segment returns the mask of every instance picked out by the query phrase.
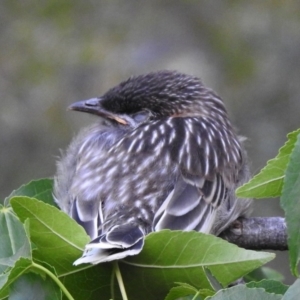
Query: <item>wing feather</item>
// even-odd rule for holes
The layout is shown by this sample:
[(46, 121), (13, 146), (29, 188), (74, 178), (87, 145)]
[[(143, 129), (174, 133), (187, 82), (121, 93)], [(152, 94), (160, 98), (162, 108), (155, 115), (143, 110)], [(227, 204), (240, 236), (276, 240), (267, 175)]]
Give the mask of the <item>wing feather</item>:
[[(232, 152), (229, 145), (233, 144), (227, 139), (232, 139), (236, 147), (240, 146), (233, 135), (229, 137), (226, 131), (226, 143), (217, 124), (210, 126), (210, 123), (197, 118), (174, 118), (172, 121), (172, 127), (179, 133), (174, 139), (174, 143), (171, 148), (173, 160), (180, 165), (180, 174), (175, 184), (173, 189), (155, 215), (153, 225), (153, 229), (157, 231), (162, 229), (195, 230), (208, 233), (212, 231), (216, 218), (219, 207), (223, 205), (231, 205), (228, 199), (229, 191), (235, 183), (235, 176), (227, 176), (227, 174), (234, 174), (239, 168), (242, 158), (240, 153), (236, 149)], [(239, 157), (235, 154), (239, 153)]]

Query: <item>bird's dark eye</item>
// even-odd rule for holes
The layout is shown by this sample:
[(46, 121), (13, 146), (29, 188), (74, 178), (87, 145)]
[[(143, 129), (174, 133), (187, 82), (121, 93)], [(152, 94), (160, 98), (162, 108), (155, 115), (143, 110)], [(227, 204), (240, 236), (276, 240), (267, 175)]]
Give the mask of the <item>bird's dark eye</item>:
[(133, 118), (135, 122), (140, 123), (147, 121), (151, 116), (151, 115), (150, 111), (142, 111), (132, 114), (132, 118)]

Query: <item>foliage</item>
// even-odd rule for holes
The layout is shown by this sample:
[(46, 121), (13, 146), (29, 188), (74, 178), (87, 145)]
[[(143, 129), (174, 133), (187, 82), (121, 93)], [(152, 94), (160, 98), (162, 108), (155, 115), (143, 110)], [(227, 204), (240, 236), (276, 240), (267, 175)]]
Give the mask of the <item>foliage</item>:
[(241, 187), (237, 189), (236, 194), (241, 197), (252, 197), (259, 198), (276, 197), (281, 196), (286, 170), (290, 161), (290, 158), (296, 143), (298, 136), (299, 138), (300, 129), (289, 134), (288, 135), (288, 140), (283, 147), (279, 149), (279, 153), (275, 158), (268, 161), (266, 166), (255, 176), (247, 183)]
[(279, 151), (278, 155), (267, 163), (266, 167), (262, 169), (260, 173), (252, 178), (248, 183), (238, 189), (236, 193), (240, 197), (254, 197), (258, 198), (263, 197), (270, 197), (281, 196), (280, 203), (285, 213), (285, 218), (287, 226), (290, 263), (291, 270), (293, 275), (298, 276), (298, 272), (297, 269), (300, 257), (300, 202), (300, 129), (288, 134), (288, 140), (285, 144)]
[[(146, 238), (144, 248), (140, 254), (117, 262), (89, 265), (73, 266), (73, 262), (79, 257), (89, 239), (82, 227), (58, 208), (52, 198), (52, 179), (41, 179), (20, 187), (5, 200), (5, 205), (0, 207), (0, 233), (1, 237), (0, 254), (0, 299), (32, 299), (33, 295), (38, 299), (120, 299), (200, 299), (296, 299), (300, 292), (300, 280), (296, 280), (294, 284), (289, 287), (276, 280), (271, 279), (275, 272), (264, 272), (271, 277), (256, 282), (257, 276), (253, 272), (247, 277), (253, 280), (245, 285), (234, 286), (227, 288), (229, 284), (255, 270), (273, 258), (275, 254), (247, 250), (240, 248), (217, 237), (192, 231), (188, 232), (165, 230), (149, 234)], [(296, 276), (299, 257), (299, 218), (300, 206), (299, 202), (300, 172), (300, 130), (290, 133), (288, 141), (280, 150), (278, 156), (269, 162), (263, 170), (248, 183), (237, 191), (238, 196), (251, 197), (255, 196), (262, 197), (281, 195), (281, 204), (286, 214), (286, 221), (288, 230), (291, 268), (292, 273)]]

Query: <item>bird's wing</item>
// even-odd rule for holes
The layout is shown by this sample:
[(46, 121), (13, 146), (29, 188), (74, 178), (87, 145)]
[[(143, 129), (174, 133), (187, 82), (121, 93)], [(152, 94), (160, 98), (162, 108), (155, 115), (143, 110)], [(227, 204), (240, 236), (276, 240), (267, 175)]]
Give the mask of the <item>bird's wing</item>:
[(234, 186), (235, 176), (227, 176), (227, 174), (235, 174), (242, 159), (240, 154), (238, 145), (235, 140), (234, 136), (222, 136), (221, 131), (216, 125), (212, 125), (207, 121), (195, 118), (174, 118), (170, 121), (173, 129), (177, 134), (170, 148), (172, 159), (180, 165), (180, 172), (173, 189), (155, 214), (153, 225), (153, 229), (156, 231), (163, 229), (193, 230), (210, 233), (216, 220), (217, 209), (222, 205), (226, 205), (230, 206), (229, 191)]
[(186, 230), (184, 231), (194, 230), (208, 233), (210, 232), (215, 221), (216, 211), (219, 206), (222, 202), (227, 201), (227, 190), (221, 177), (218, 173), (213, 180), (203, 180), (203, 184), (199, 186), (187, 181), (183, 176), (176, 183), (174, 188), (157, 212), (154, 219), (153, 226), (155, 231), (161, 230), (166, 228), (174, 230)]
[(77, 197), (73, 197), (76, 198), (72, 201), (70, 214), (73, 219), (84, 228), (86, 232), (92, 239), (98, 236), (99, 232), (101, 232), (101, 228), (99, 231), (99, 227), (102, 222), (100, 217), (102, 214), (101, 202), (97, 201), (91, 201), (87, 202), (83, 201), (78, 201)]

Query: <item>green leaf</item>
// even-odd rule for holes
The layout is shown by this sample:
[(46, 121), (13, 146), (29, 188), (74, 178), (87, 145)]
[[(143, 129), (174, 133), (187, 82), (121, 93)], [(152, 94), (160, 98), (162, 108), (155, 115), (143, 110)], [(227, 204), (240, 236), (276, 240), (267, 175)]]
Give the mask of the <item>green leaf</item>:
[(152, 233), (147, 236), (143, 250), (139, 255), (135, 256), (129, 257), (119, 263), (127, 291), (130, 299), (142, 299), (144, 294), (147, 294), (147, 299), (162, 299), (174, 285), (174, 282), (184, 282), (198, 289), (212, 289), (209, 281), (204, 270), (208, 269), (215, 278), (224, 286), (225, 286), (274, 258), (274, 254), (270, 253), (245, 250), (214, 236), (192, 231), (190, 232), (164, 230)]
[[(193, 299), (197, 300), (200, 299), (204, 299), (208, 296), (211, 296), (215, 294), (215, 292), (211, 290), (207, 289), (203, 289), (199, 290), (192, 286), (188, 284), (184, 283), (176, 283), (180, 285), (181, 286), (174, 287), (172, 288), (165, 299), (166, 300), (176, 300), (183, 297), (189, 296), (193, 296)], [(197, 295), (196, 299), (194, 297)]]
[(299, 300), (300, 290), (300, 279), (297, 279), (294, 283), (294, 284), (290, 286), (286, 293), (284, 295), (282, 299), (283, 300)]
[(2, 273), (0, 276), (0, 299), (7, 297), (9, 290), (10, 285), (30, 269), (32, 263), (30, 259), (22, 258), (20, 258), (14, 265), (10, 272)]
[(231, 288), (223, 290), (218, 291), (214, 296), (206, 298), (206, 300), (247, 300), (251, 299), (264, 300), (281, 300), (282, 296), (281, 295), (271, 294), (265, 291), (264, 289), (260, 288), (248, 288), (244, 285), (238, 285)]
[(271, 293), (279, 294), (283, 295), (287, 290), (289, 287), (278, 281), (272, 280), (263, 280), (259, 282), (250, 282), (246, 284), (247, 287), (252, 288), (264, 288), (266, 292)]
[(244, 276), (244, 280), (247, 282), (256, 281), (260, 281), (264, 279), (273, 280), (282, 282), (284, 280), (284, 276), (280, 273), (271, 268), (267, 267), (264, 266), (257, 269)]
[[(274, 255), (270, 253), (250, 251), (239, 248), (217, 237), (196, 232), (186, 232), (166, 230), (150, 234), (146, 237), (144, 249), (138, 256), (129, 257), (119, 263), (126, 290), (130, 299), (163, 299), (174, 285), (174, 282), (185, 282), (198, 290), (203, 289), (211, 289), (210, 283), (206, 276), (208, 271), (224, 286), (272, 259)], [(43, 261), (55, 268), (59, 278), (72, 295), (77, 299), (99, 299), (99, 295), (109, 299), (111, 290), (112, 263), (104, 263), (96, 266), (88, 265), (73, 266), (73, 262), (82, 254), (83, 249), (89, 238), (81, 227), (67, 215), (56, 208), (33, 198), (23, 197), (13, 197), (11, 201), (11, 206), (22, 222), (29, 218), (30, 224), (30, 236), (37, 249), (33, 251), (33, 257), (35, 261)], [(120, 299), (120, 293), (115, 283), (115, 294), (114, 299)]]
[(72, 271), (74, 271), (73, 262), (81, 255), (85, 245), (89, 242), (90, 238), (86, 234), (83, 228), (67, 215), (63, 212), (52, 206), (32, 198), (16, 196), (12, 198), (10, 202), (19, 219), (23, 222), (28, 218), (30, 221), (30, 231), (31, 239), (37, 248), (33, 253), (34, 257), (55, 267), (58, 275)]
[(46, 178), (46, 179), (33, 180), (27, 184), (23, 185), (19, 188), (18, 189), (13, 191), (5, 200), (5, 204), (8, 205), (10, 199), (16, 196), (25, 196), (37, 199), (54, 206), (57, 206), (54, 200), (52, 195), (53, 183), (53, 179)]
[[(76, 300), (88, 300), (111, 299), (120, 299), (120, 297), (112, 297), (111, 293), (112, 273), (113, 268), (111, 263), (103, 263), (95, 266), (89, 265), (83, 265), (83, 269), (68, 273), (60, 275), (60, 279)], [(135, 284), (135, 278), (132, 278), (131, 285), (135, 285), (135, 287), (138, 288)], [(141, 299), (147, 299), (146, 295)], [(119, 296), (119, 292), (117, 288), (117, 293)]]
[(39, 275), (34, 273), (27, 273), (24, 274), (11, 284), (9, 290), (10, 290), (9, 297), (10, 300), (35, 300), (33, 299), (40, 300), (60, 300), (62, 296), (61, 291), (57, 285), (49, 277), (43, 278)]
[(294, 275), (298, 277), (298, 272), (297, 267), (299, 262), (300, 256), (300, 191), (300, 133), (298, 136), (295, 145), (291, 154), (289, 163), (286, 170), (284, 184), (282, 194), (280, 201), (281, 205), (285, 212), (285, 218), (287, 226), (289, 255), (291, 270)]
[(300, 129), (288, 134), (288, 140), (282, 148), (281, 147), (278, 154), (275, 158), (268, 161), (266, 166), (255, 176), (247, 183), (240, 187), (236, 191), (236, 196), (246, 198), (250, 197), (253, 198), (258, 198), (277, 197), (281, 195), (285, 173), (290, 157), (292, 151), (295, 145)]
[(12, 267), (15, 263), (20, 257), (31, 258), (31, 249), (29, 239), (27, 236), (23, 225), (14, 213), (10, 207), (4, 207), (0, 205), (0, 234), (1, 238), (0, 247), (0, 273), (2, 273), (10, 267)]
[(23, 197), (15, 197), (11, 199), (12, 207), (19, 217), (21, 221), (28, 219), (30, 220), (30, 229), (31, 239), (37, 248), (33, 252), (33, 258), (54, 267), (57, 273), (59, 278), (74, 297), (78, 300), (86, 300), (99, 299), (99, 294), (105, 299), (109, 299), (111, 291), (112, 264), (108, 263), (102, 264), (96, 266), (88, 265), (73, 266), (73, 262), (81, 256), (85, 245), (89, 242), (90, 238), (86, 235), (85, 230), (66, 214), (54, 207), (33, 198)]

